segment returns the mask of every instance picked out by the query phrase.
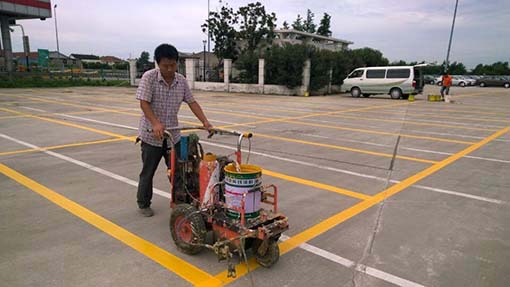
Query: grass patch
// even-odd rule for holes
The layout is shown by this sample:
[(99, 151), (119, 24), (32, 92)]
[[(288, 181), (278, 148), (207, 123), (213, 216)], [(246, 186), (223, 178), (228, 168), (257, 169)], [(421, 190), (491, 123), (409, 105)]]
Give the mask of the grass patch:
[(46, 87), (50, 88), (59, 87), (91, 86), (130, 86), (129, 81), (125, 80), (101, 80), (77, 78), (70, 78), (66, 79), (62, 78), (41, 78), (43, 77), (17, 78), (15, 77), (10, 79), (7, 77), (0, 77), (0, 88), (33, 88)]

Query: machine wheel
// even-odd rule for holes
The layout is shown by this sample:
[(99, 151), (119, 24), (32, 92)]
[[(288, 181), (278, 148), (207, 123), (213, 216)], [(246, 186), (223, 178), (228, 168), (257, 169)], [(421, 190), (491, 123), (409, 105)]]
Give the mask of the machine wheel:
[(504, 86), (504, 88), (509, 88), (510, 87), (510, 83), (505, 83)]
[(390, 93), (390, 97), (393, 99), (400, 99), (402, 96), (402, 91), (398, 88), (394, 88), (392, 89), (391, 89)]
[(355, 87), (351, 89), (351, 93), (350, 91), (352, 97), (359, 98), (361, 95), (361, 90), (359, 88)]
[(252, 247), (253, 249), (253, 253), (255, 254), (256, 260), (260, 265), (266, 268), (269, 268), (276, 263), (279, 259), (280, 252), (277, 240), (271, 239), (269, 239), (267, 244), (268, 244), (266, 249), (263, 255), (259, 247), (261, 246), (262, 242), (261, 240), (256, 240), (258, 241), (254, 243)]
[(198, 213), (196, 208), (188, 204), (179, 204), (172, 211), (169, 225), (172, 238), (179, 250), (186, 254), (193, 255), (199, 253), (203, 248), (202, 244), (206, 243), (205, 242), (207, 231), (204, 221), (200, 213)]
[(485, 82), (482, 82), (478, 85), (481, 87), (485, 87), (486, 86)]
[(464, 87), (466, 86), (465, 82), (461, 82), (460, 81), (459, 86)]

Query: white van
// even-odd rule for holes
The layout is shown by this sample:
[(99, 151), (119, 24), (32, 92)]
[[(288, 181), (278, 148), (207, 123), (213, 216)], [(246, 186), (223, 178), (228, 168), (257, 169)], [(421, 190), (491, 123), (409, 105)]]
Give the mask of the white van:
[(389, 66), (387, 67), (370, 67), (358, 68), (351, 72), (343, 82), (342, 91), (351, 93), (352, 97), (358, 97), (362, 96), (367, 97), (374, 94), (389, 94), (393, 100), (402, 98), (406, 99), (410, 94), (417, 94), (422, 92), (424, 84), (422, 72), (419, 66)]

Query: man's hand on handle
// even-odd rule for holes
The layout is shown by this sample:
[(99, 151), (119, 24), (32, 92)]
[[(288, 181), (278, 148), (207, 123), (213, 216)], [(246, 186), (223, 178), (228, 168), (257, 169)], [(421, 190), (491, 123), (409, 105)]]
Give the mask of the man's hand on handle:
[(162, 140), (164, 135), (164, 129), (165, 129), (163, 125), (159, 122), (158, 122), (153, 125), (152, 130), (154, 137), (159, 140)]

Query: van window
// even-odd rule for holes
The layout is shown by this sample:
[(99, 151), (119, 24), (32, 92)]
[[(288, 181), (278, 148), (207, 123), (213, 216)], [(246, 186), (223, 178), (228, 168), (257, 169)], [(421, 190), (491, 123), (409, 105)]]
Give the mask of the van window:
[(410, 74), (410, 69), (388, 69), (386, 78), (409, 78)]
[(352, 72), (348, 77), (349, 78), (358, 78), (362, 77), (364, 71), (362, 70), (356, 70)]
[(367, 78), (384, 78), (385, 76), (386, 70), (382, 69), (379, 69), (375, 70), (367, 70), (366, 77)]

